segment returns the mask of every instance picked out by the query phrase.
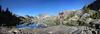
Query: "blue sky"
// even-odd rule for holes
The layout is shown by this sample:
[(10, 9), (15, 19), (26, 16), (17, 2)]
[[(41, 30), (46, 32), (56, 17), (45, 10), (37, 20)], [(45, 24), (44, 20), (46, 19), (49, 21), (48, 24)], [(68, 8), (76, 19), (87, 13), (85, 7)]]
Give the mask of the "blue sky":
[(26, 15), (35, 16), (39, 14), (47, 13), (49, 15), (55, 15), (59, 13), (60, 11), (65, 10), (78, 10), (82, 8), (83, 6), (88, 4), (94, 1), (95, 0), (0, 0), (0, 4), (2, 7), (4, 9), (8, 7), (10, 10), (11, 11), (16, 14), (22, 16)]

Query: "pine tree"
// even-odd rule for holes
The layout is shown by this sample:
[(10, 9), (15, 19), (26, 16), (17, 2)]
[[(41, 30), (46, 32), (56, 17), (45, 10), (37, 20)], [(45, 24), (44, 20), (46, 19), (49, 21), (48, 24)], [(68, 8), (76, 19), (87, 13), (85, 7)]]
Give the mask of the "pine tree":
[(95, 1), (89, 5), (88, 4), (88, 8), (90, 8), (92, 10), (96, 10), (97, 12), (100, 8), (100, 0), (97, 0)]
[(0, 13), (2, 9), (1, 8), (1, 4), (0, 7)]
[(12, 13), (9, 9), (8, 7), (6, 10), (1, 10), (2, 8), (0, 6), (0, 11), (1, 9), (0, 16), (0, 27), (1, 25), (6, 26), (15, 26), (17, 23), (18, 25), (21, 20), (18, 18), (20, 17), (18, 17), (14, 14), (12, 14)]

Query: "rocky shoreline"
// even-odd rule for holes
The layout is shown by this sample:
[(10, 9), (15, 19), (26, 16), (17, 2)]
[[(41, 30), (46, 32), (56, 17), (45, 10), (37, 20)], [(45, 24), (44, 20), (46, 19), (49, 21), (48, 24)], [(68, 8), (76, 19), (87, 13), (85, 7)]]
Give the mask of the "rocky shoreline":
[(37, 29), (16, 29), (12, 28), (14, 29), (4, 28), (5, 27), (0, 28), (0, 34), (97, 34), (97, 30), (95, 29), (84, 26), (70, 26), (58, 25), (59, 26), (54, 26), (45, 28)]

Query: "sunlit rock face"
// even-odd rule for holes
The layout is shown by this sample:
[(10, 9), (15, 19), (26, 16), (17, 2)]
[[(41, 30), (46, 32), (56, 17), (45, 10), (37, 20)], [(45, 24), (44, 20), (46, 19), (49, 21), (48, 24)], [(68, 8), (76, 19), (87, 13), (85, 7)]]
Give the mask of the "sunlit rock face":
[[(42, 20), (41, 18), (40, 21), (38, 20), (38, 18), (36, 18), (37, 21), (39, 21), (40, 24), (42, 22), (48, 26), (47, 28), (40, 28), (40, 29), (25, 29), (21, 31), (19, 30), (18, 31), (20, 31), (20, 32), (17, 32), (17, 33), (21, 33), (21, 34), (27, 34), (27, 33), (31, 33), (31, 34), (92, 34), (92, 31), (98, 31), (95, 29), (94, 28), (87, 27), (91, 25), (90, 23), (93, 23), (93, 27), (95, 27), (95, 24), (99, 24), (100, 23), (100, 19), (93, 19), (92, 17), (89, 16), (93, 16), (94, 13), (96, 13), (97, 11), (94, 11), (94, 10), (89, 10), (89, 12), (88, 13), (84, 13), (81, 10), (69, 11), (68, 12), (67, 11), (64, 13), (64, 22), (63, 22), (64, 24), (60, 25), (59, 24), (58, 25), (56, 23), (59, 23), (59, 19), (57, 19), (58, 16), (49, 16), (49, 17), (47, 17), (46, 18)], [(80, 26), (80, 24), (79, 23), (82, 23), (82, 25)], [(13, 32), (10, 32), (10, 33), (13, 33)], [(85, 26), (83, 24), (85, 24)], [(71, 27), (70, 25), (72, 25)], [(9, 32), (6, 32), (9, 33)], [(55, 22), (55, 21), (57, 21)], [(87, 26), (87, 25), (89, 25)], [(4, 30), (4, 31), (6, 31)], [(81, 15), (80, 14), (81, 14)], [(42, 18), (42, 17), (41, 17)], [(80, 22), (79, 22), (80, 21)], [(15, 29), (16, 30), (16, 29)], [(1, 31), (1, 30), (0, 30)]]
[[(39, 24), (43, 24), (47, 26), (47, 28), (32, 29), (24, 29), (20, 31), (19, 29), (17, 33), (22, 34), (93, 34), (92, 30), (93, 32), (94, 30), (96, 34), (96, 31), (98, 31), (100, 27), (100, 12), (98, 10), (100, 9), (100, 5), (97, 3), (100, 3), (99, 1), (100, 1), (100, 0), (99, 0), (98, 0), (94, 2), (87, 7), (87, 8), (91, 8), (89, 9), (85, 9), (87, 10), (86, 12), (84, 8), (83, 10), (67, 10), (63, 11), (64, 15), (64, 16), (63, 20), (64, 18), (63, 23), (62, 25), (58, 25), (60, 24), (60, 20), (59, 15), (57, 16), (49, 16), (45, 14), (37, 16), (38, 17), (34, 17), (33, 21)], [(4, 28), (1, 28), (0, 31), (0, 33), (12, 33), (14, 32), (9, 32), (7, 31), (11, 31), (13, 30), (8, 30)], [(17, 30), (18, 29), (14, 29), (15, 33)], [(33, 18), (28, 18), (31, 19)]]

